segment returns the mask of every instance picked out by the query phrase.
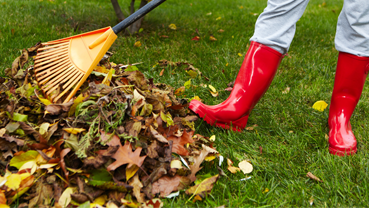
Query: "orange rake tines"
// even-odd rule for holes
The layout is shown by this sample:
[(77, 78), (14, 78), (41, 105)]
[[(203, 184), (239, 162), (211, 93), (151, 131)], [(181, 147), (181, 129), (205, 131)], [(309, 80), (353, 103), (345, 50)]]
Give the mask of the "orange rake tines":
[(123, 30), (140, 18), (165, 1), (166, 0), (153, 0), (118, 24), (112, 28), (108, 27), (82, 34), (58, 40), (42, 43), (42, 47), (38, 49), (34, 64), (35, 75), (38, 83), (47, 98), (55, 103), (62, 98), (64, 99), (64, 103), (68, 102), (75, 94), (114, 42), (117, 37), (116, 34)]

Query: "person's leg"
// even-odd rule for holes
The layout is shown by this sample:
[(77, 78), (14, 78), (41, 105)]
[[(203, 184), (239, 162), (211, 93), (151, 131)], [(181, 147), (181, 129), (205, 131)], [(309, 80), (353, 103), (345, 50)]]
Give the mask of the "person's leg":
[(339, 16), (337, 26), (335, 42), (336, 48), (339, 52), (336, 72), (330, 107), (328, 122), (330, 130), (329, 133), (329, 152), (339, 156), (355, 154), (357, 150), (357, 142), (351, 128), (350, 121), (351, 116), (360, 98), (369, 68), (369, 1), (365, 0), (345, 0), (343, 8)]
[(251, 43), (242, 65), (238, 73), (233, 90), (227, 100), (215, 106), (208, 106), (194, 99), (190, 103), (189, 108), (203, 118), (209, 124), (228, 129), (233, 125), (233, 130), (240, 130), (246, 127), (248, 116), (253, 108), (268, 88), (274, 77), (277, 69), (282, 58), (283, 54), (287, 52), (293, 38), (295, 31), (296, 23), (302, 15), (309, 0), (269, 0), (267, 7), (259, 17), (256, 23), (255, 32), (251, 39)]
[(296, 23), (301, 17), (308, 4), (309, 0), (269, 0), (267, 6), (264, 10), (260, 15), (257, 20), (254, 33), (250, 40), (250, 41), (254, 41), (270, 47), (274, 49), (283, 54), (287, 53), (296, 31)]

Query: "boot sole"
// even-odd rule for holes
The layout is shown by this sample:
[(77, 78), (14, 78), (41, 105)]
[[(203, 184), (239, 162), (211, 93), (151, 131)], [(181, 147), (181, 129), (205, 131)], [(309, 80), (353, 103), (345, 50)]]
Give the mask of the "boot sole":
[(353, 149), (348, 149), (343, 151), (338, 149), (332, 148), (334, 147), (329, 147), (329, 153), (335, 155), (343, 157), (341, 156), (347, 156), (356, 154), (357, 150), (357, 147), (356, 147)]
[(192, 106), (190, 102), (189, 110), (190, 109), (206, 122), (211, 125), (215, 125), (217, 127), (229, 130), (238, 131), (236, 132), (241, 132), (246, 126), (248, 118), (248, 114), (247, 116), (244, 116), (239, 119), (235, 121), (225, 122), (217, 121), (217, 119), (215, 119), (207, 115), (198, 108), (197, 106), (193, 105)]

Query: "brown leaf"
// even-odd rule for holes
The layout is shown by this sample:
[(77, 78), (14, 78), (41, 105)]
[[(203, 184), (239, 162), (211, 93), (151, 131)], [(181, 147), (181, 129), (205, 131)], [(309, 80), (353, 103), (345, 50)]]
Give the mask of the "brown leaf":
[(152, 188), (152, 194), (156, 195), (154, 194), (160, 193), (160, 197), (164, 197), (168, 195), (174, 191), (177, 191), (182, 189), (189, 184), (188, 181), (189, 180), (185, 177), (177, 175), (176, 175), (173, 177), (165, 176), (160, 178), (159, 180), (153, 183)]
[(47, 205), (46, 206), (50, 204), (52, 199), (54, 195), (53, 189), (51, 185), (46, 184), (44, 180), (42, 179), (36, 183), (34, 187), (36, 187), (36, 196), (29, 201), (29, 207), (35, 207), (37, 204), (37, 207), (41, 207), (45, 205)]
[(71, 150), (70, 148), (66, 148), (66, 149), (61, 150), (60, 155), (60, 165), (64, 173), (66, 181), (69, 183), (69, 177), (68, 179), (69, 173), (66, 168), (66, 164), (65, 163), (64, 158)]
[(54, 115), (59, 115), (64, 112), (68, 112), (69, 111), (71, 106), (74, 104), (73, 100), (72, 100), (67, 103), (59, 104), (51, 104), (46, 106), (45, 109), (45, 110), (49, 112), (49, 114)]
[(200, 153), (197, 157), (194, 157), (194, 162), (191, 166), (190, 164), (191, 174), (190, 173), (189, 178), (192, 182), (196, 180), (196, 176), (195, 176), (198, 171), (201, 170), (202, 167), (200, 167), (201, 163), (203, 162), (205, 158), (209, 153), (210, 152), (206, 149), (202, 149)]
[[(115, 134), (112, 136), (111, 134), (104, 132), (106, 131), (100, 130), (100, 139), (108, 145), (111, 146), (122, 146), (120, 140), (120, 138)], [(110, 142), (107, 142), (108, 141)]]
[(323, 181), (314, 175), (310, 172), (307, 173), (307, 177), (308, 177), (319, 182), (323, 182)]
[(86, 193), (75, 193), (71, 194), (71, 196), (72, 200), (76, 201), (76, 202), (81, 204), (88, 201), (93, 202), (93, 198)]
[(227, 87), (227, 88), (223, 90), (231, 92), (233, 89), (232, 87)]
[(92, 167), (96, 169), (99, 169), (102, 165), (106, 164), (106, 163), (109, 159), (109, 158), (115, 154), (119, 147), (120, 146), (111, 146), (105, 151), (98, 152), (102, 154), (100, 154), (96, 157), (88, 158), (83, 161), (84, 165), (84, 167)]
[(147, 149), (148, 150), (147, 155), (149, 157), (153, 159), (158, 157), (159, 156), (157, 151), (156, 149), (158, 148), (158, 144), (156, 140), (155, 139)]
[(13, 136), (7, 135), (9, 134), (4, 134), (3, 137), (4, 137), (6, 141), (10, 142), (14, 142), (19, 146), (23, 146), (25, 142), (24, 141), (24, 140), (16, 138)]
[(185, 156), (189, 155), (187, 149), (183, 146), (188, 143), (193, 143), (194, 141), (192, 138), (194, 131), (187, 132), (185, 129), (181, 137), (172, 136), (168, 137), (168, 140), (172, 140), (173, 141), (173, 145), (172, 152), (174, 152), (180, 155)]
[(150, 124), (150, 131), (153, 137), (155, 138), (159, 141), (163, 143), (168, 143), (168, 140), (162, 135), (156, 131)]
[(144, 196), (144, 195), (145, 194), (141, 193), (141, 189), (143, 186), (140, 180), (139, 181), (139, 177), (137, 174), (131, 179), (130, 180), (129, 185), (133, 186), (133, 194), (136, 198), (139, 203), (143, 203), (145, 201)]
[(27, 124), (23, 122), (17, 122), (19, 123), (21, 128), (25, 133), (25, 134), (32, 135), (33, 135), (34, 138), (38, 141), (40, 141), (40, 137), (42, 137), (40, 133), (32, 128), (32, 127)]
[(130, 128), (129, 133), (130, 136), (137, 137), (140, 132), (142, 127), (142, 124), (139, 120), (138, 122), (134, 122), (132, 126), (132, 128)]
[(2, 204), (6, 204), (6, 200), (7, 202), (4, 192), (4, 190), (0, 190), (0, 206)]
[(133, 153), (132, 150), (131, 143), (127, 141), (124, 146), (120, 146), (116, 153), (111, 157), (117, 160), (111, 164), (107, 167), (107, 170), (110, 171), (114, 170), (122, 165), (127, 164), (128, 164), (127, 168), (131, 167), (134, 164), (138, 166), (139, 167), (141, 167), (142, 164), (146, 157), (147, 156), (140, 157), (140, 155), (142, 148), (140, 147), (136, 148), (136, 149)]
[(163, 76), (164, 70), (166, 69), (163, 68), (160, 73), (159, 76)]

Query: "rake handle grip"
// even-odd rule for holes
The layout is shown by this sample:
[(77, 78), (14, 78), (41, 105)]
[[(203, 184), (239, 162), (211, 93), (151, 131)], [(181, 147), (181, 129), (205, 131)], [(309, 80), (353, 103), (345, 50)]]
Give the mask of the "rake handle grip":
[(166, 0), (152, 0), (151, 2), (147, 3), (147, 4), (119, 23), (112, 28), (115, 34), (116, 34), (122, 31), (139, 19), (158, 6)]

